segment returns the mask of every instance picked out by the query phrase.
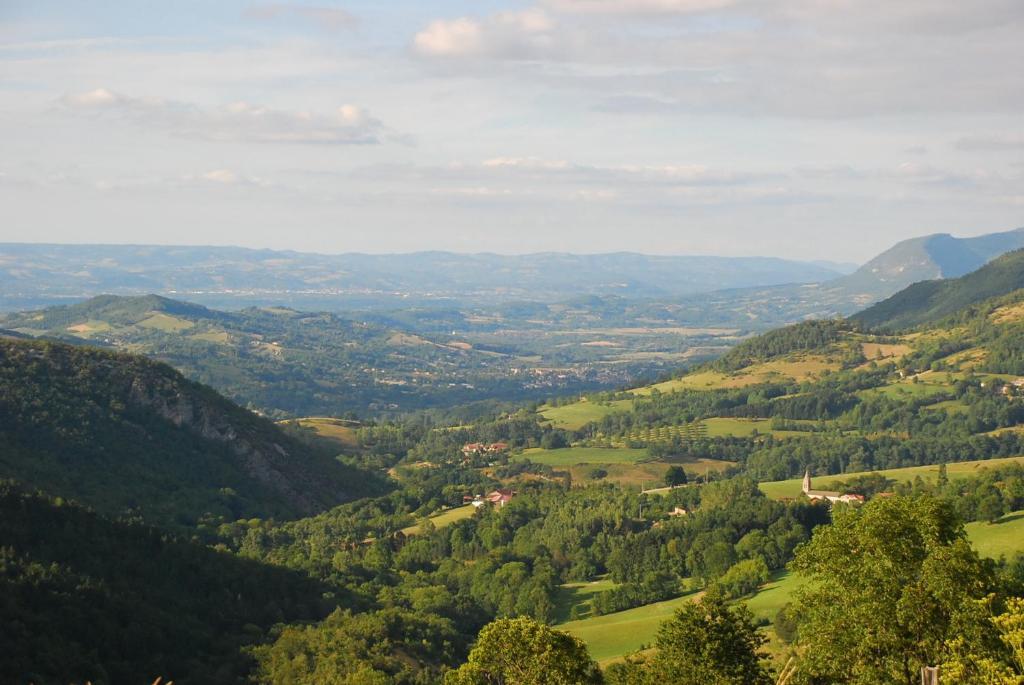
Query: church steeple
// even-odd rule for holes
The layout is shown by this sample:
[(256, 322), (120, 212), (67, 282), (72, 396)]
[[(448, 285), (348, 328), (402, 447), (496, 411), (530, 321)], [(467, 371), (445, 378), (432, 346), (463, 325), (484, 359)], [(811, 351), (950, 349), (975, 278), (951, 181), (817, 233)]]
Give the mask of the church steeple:
[(803, 493), (808, 493), (811, 489), (811, 479), (809, 467), (805, 470), (805, 475), (803, 479), (802, 490)]

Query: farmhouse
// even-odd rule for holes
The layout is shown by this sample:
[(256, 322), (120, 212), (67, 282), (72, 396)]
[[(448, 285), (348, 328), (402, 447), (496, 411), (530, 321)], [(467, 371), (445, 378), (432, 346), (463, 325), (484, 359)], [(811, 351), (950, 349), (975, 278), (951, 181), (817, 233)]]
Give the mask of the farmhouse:
[(479, 495), (473, 498), (471, 503), (473, 507), (478, 508), (488, 503), (500, 508), (512, 500), (516, 494), (515, 490), (505, 489), (498, 489), (485, 496)]
[(462, 453), (466, 456), (471, 456), (485, 454), (496, 454), (504, 452), (509, 449), (509, 444), (502, 442), (496, 442), (491, 444), (479, 443), (468, 443), (462, 447)]
[(840, 502), (849, 504), (858, 503), (863, 503), (865, 498), (861, 495), (836, 491), (814, 490), (812, 487), (811, 478), (809, 469), (807, 469), (803, 480), (802, 491), (812, 502), (823, 501), (827, 501), (831, 503)]

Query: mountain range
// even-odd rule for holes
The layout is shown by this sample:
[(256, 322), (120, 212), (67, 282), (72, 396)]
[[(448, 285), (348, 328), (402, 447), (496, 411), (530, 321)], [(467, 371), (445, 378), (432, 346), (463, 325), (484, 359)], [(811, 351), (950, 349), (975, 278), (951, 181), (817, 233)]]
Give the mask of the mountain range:
[(835, 268), (784, 259), (752, 257), (653, 256), (630, 253), (594, 254), (545, 253), (524, 255), (468, 254), (433, 252), (382, 255), (354, 254), (329, 255), (226, 247), (0, 244), (0, 308), (9, 310), (105, 294), (133, 295), (154, 293), (190, 299), (214, 306), (238, 307), (250, 303), (301, 303), (304, 308), (340, 309), (386, 304), (394, 308), (428, 300), (467, 303), (518, 300), (559, 301), (585, 294), (617, 294), (633, 297), (670, 297), (719, 289), (826, 280), (841, 275)]

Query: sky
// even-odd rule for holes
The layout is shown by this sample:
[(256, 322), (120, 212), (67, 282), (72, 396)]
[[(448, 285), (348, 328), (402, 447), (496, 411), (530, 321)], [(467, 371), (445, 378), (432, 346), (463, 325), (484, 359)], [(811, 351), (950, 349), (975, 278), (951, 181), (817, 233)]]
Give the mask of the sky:
[(189, 0), (0, 0), (0, 242), (215, 244), (321, 252), (403, 252), (416, 250), (751, 255), (861, 262), (904, 238), (939, 232), (968, 236), (1024, 226), (1024, 4), (1015, 0), (357, 0), (302, 3)]

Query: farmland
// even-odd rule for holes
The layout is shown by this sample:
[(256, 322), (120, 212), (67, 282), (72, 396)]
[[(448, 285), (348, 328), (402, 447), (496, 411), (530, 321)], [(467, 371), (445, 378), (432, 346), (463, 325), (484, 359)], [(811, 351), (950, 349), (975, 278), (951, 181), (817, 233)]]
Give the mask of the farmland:
[[(844, 474), (814, 478), (814, 486), (819, 489), (825, 489), (836, 483), (860, 476), (876, 473), (899, 482), (910, 482), (919, 476), (926, 481), (934, 481), (938, 473), (939, 465), (880, 470), (873, 472), (853, 472)], [(977, 475), (980, 470), (1016, 463), (1024, 465), (1024, 456), (995, 459), (947, 463), (947, 474), (950, 479), (967, 478)], [(783, 481), (763, 482), (759, 487), (767, 496), (775, 499), (800, 497), (801, 491), (802, 479), (798, 478)]]
[(607, 464), (634, 463), (649, 457), (646, 449), (642, 449), (583, 447), (571, 447), (561, 449), (547, 450), (540, 448), (533, 448), (524, 450), (522, 455), (534, 462), (554, 466), (566, 466), (578, 464)]
[[(463, 506), (453, 508), (440, 511), (430, 516), (428, 520), (433, 524), (435, 528), (443, 528), (456, 522), (472, 517), (476, 512), (476, 508), (471, 503)], [(406, 535), (413, 535), (421, 532), (421, 525), (418, 523), (401, 530)]]
[(967, 534), (972, 544), (981, 556), (996, 558), (1003, 556), (1009, 557), (1017, 553), (1024, 552), (1024, 510), (1008, 514), (992, 524), (981, 521), (971, 522), (966, 525)]
[(541, 408), (539, 413), (556, 427), (574, 431), (578, 430), (588, 423), (598, 421), (605, 416), (620, 411), (628, 411), (632, 405), (631, 400), (617, 400), (605, 403), (590, 402), (585, 399), (576, 403), (555, 407)]
[(697, 598), (697, 593), (684, 596), (616, 613), (560, 624), (559, 628), (579, 638), (585, 642), (592, 657), (599, 662), (612, 660), (642, 648), (653, 643), (659, 626), (662, 622), (671, 617), (678, 607)]

